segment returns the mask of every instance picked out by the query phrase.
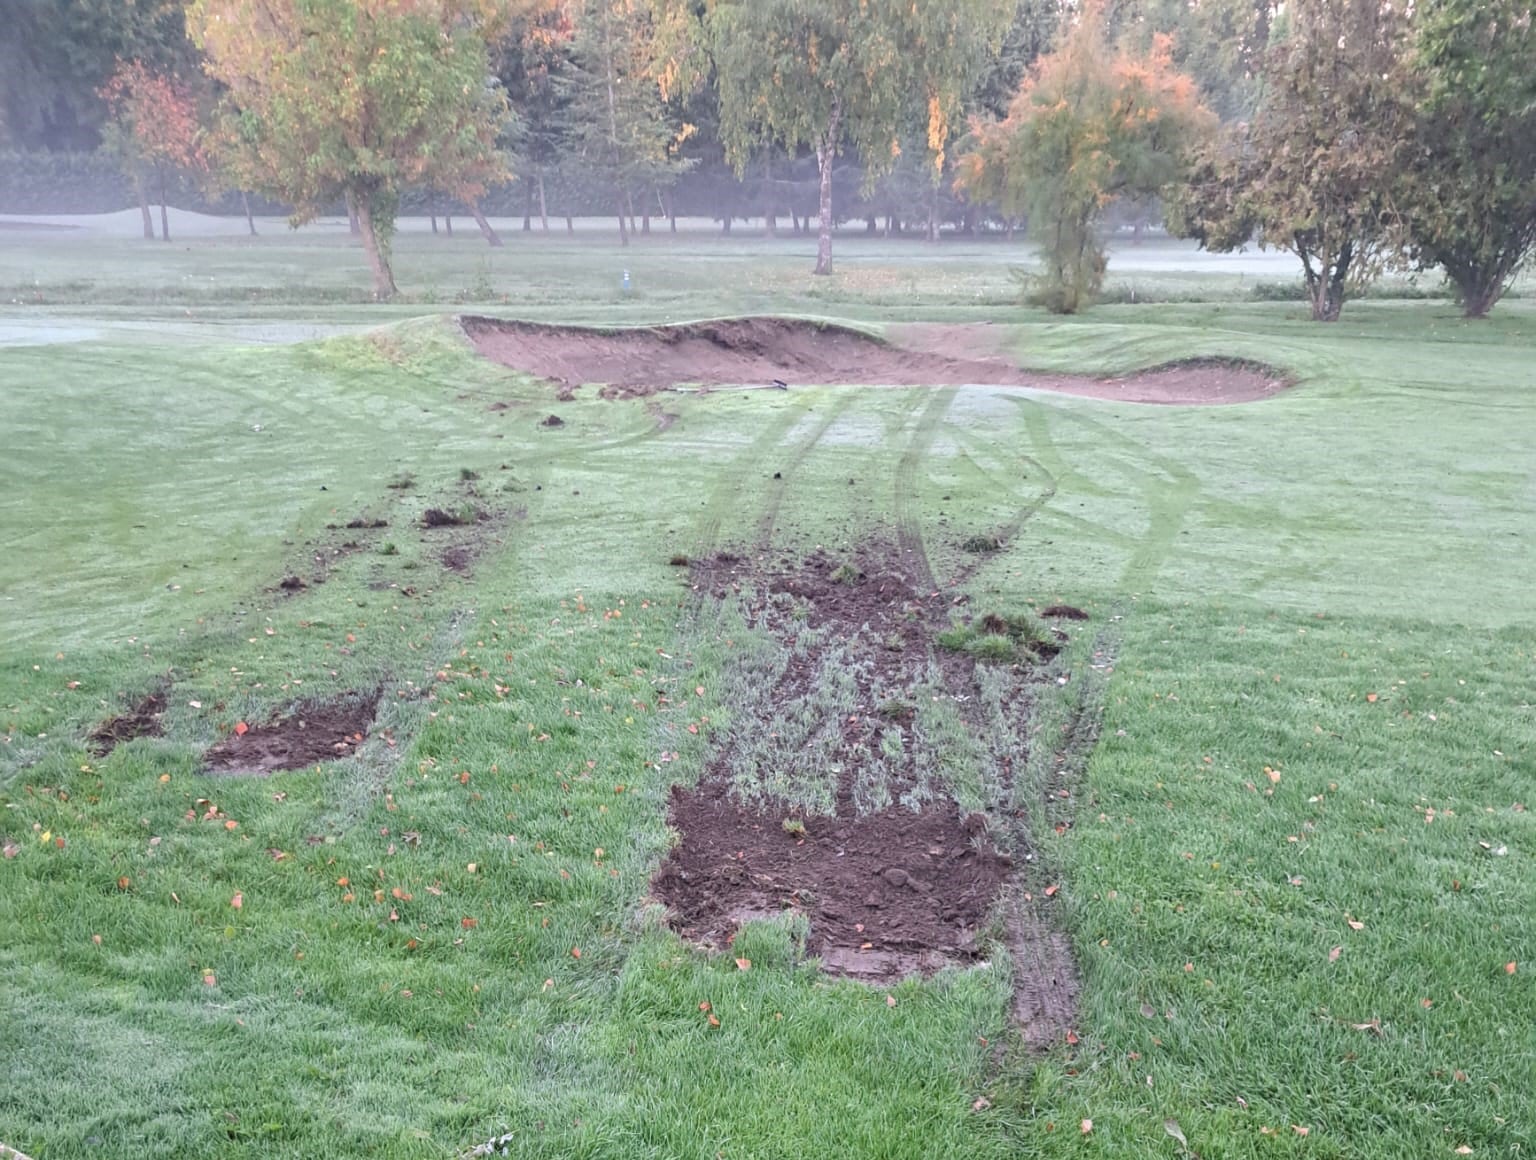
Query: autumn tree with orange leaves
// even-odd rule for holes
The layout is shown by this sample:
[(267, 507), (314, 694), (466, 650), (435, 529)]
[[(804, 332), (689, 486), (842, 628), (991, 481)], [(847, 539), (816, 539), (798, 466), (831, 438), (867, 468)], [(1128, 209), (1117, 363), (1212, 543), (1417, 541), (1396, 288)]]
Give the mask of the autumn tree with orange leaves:
[(120, 63), (100, 92), (111, 114), (104, 135), (108, 148), (119, 157), (138, 191), (146, 239), (155, 237), (146, 188), (146, 169), (155, 174), (159, 195), (162, 239), (170, 241), (167, 189), (168, 170), (206, 170), (203, 135), (196, 98), (190, 85), (181, 79), (136, 60)]
[(994, 201), (1008, 214), (1028, 214), (1030, 232), (1040, 246), (1043, 270), (1031, 280), (1029, 301), (1056, 313), (1073, 314), (1090, 305), (1100, 289), (1108, 260), (1096, 230), (1105, 208), (1119, 197), (1156, 195), (1185, 174), (1195, 146), (1215, 130), (1216, 118), (1202, 104), (1195, 81), (1173, 68), (1170, 39), (1159, 36), (1145, 56), (1109, 47), (1105, 38), (1102, 7), (1090, 4), (1064, 28), (1059, 47), (1034, 65), (1004, 121), (975, 125), (970, 150), (962, 160), (958, 184), (976, 199)]
[(377, 299), (396, 293), (389, 245), (401, 188), (432, 184), (473, 204), (489, 184), (509, 174), (497, 140), (508, 114), (506, 97), (491, 76), (486, 43), (501, 33), (513, 10), (533, 6), (516, 0), (194, 0), (187, 11), (188, 30), (207, 57), (206, 69), (226, 87), (226, 134), (240, 157), (238, 172), (255, 189), (294, 205), (293, 224), (303, 224), (343, 197), (356, 209)]

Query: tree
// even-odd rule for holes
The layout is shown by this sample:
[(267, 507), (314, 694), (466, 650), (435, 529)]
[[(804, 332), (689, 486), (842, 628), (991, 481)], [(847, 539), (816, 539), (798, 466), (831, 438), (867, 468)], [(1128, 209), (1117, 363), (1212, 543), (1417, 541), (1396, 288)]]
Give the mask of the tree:
[(508, 14), (495, 0), (195, 0), (188, 11), (189, 29), (208, 56), (207, 70), (224, 85), (232, 138), (245, 160), (242, 168), (254, 188), (294, 205), (293, 224), (308, 222), (341, 197), (355, 208), (378, 299), (395, 294), (390, 245), (400, 190), (408, 185), (432, 185), (471, 192), (506, 170), (495, 143), (507, 110), (506, 98), (490, 76), (486, 44)]
[(135, 60), (158, 72), (185, 76), (192, 64), (192, 47), (185, 35), (183, 19), (184, 0), (0, 0), (0, 122), (10, 143), (20, 149), (92, 150), (97, 147), (108, 114), (101, 93), (120, 61)]
[(197, 101), (189, 85), (174, 76), (152, 69), (139, 61), (121, 62), (101, 92), (110, 112), (105, 139), (110, 149), (117, 154), (138, 188), (146, 238), (154, 238), (144, 185), (144, 166), (150, 166), (156, 173), (161, 211), (161, 237), (170, 242), (167, 196), (167, 169), (207, 171)]
[(665, 108), (673, 75), (659, 35), (664, 29), (656, 10), (642, 0), (583, 0), (574, 43), (577, 83), (573, 102), (575, 146), (587, 175), (604, 193), (617, 212), (621, 244), (628, 246), (637, 195), (648, 224), (653, 199), (674, 182), (682, 167), (676, 151), (693, 130), (690, 125), (675, 125)]
[(1414, 162), (1406, 171), (1411, 244), (1421, 267), (1442, 266), (1455, 286), (1467, 318), (1484, 318), (1536, 249), (1536, 32), (1530, 0), (1429, 0), (1418, 9), (1414, 72), (1425, 84)]
[(1028, 213), (1031, 233), (1040, 240), (1044, 269), (1035, 284), (1030, 300), (1056, 313), (1073, 314), (1090, 304), (1101, 286), (1107, 260), (1095, 231), (1104, 208), (1117, 198), (1155, 195), (1181, 177), (1198, 142), (1214, 128), (1214, 117), (1201, 105), (1194, 81), (1172, 68), (1170, 40), (1159, 36), (1146, 57), (1107, 48), (1101, 7), (1089, 4), (1064, 31), (1060, 47), (1036, 62), (1004, 121), (976, 126), (973, 149), (962, 162), (961, 183), (968, 192), (998, 203), (1007, 214)]
[(1256, 237), (1259, 246), (1288, 250), (1300, 258), (1313, 320), (1336, 322), (1346, 301), (1401, 257), (1402, 241), (1396, 194), (1410, 156), (1412, 82), (1403, 69), (1405, 16), (1379, 0), (1295, 0), (1288, 32), (1268, 51), (1263, 74), (1263, 95), (1253, 121), (1225, 133), (1201, 158), (1190, 181), (1168, 205), (1169, 230), (1196, 239), (1208, 250), (1237, 250)]
[(815, 273), (832, 273), (833, 179), (835, 162), (846, 148), (853, 148), (863, 164), (866, 188), (891, 169), (900, 152), (899, 136), (916, 99), (930, 112), (931, 148), (939, 156), (947, 144), (955, 94), (964, 88), (963, 77), (954, 72), (972, 62), (963, 44), (972, 44), (973, 26), (984, 41), (1009, 12), (991, 0), (911, 0), (873, 5), (866, 0), (717, 0), (706, 17), (706, 36), (713, 53), (721, 96), (721, 133), (729, 155), (740, 175), (763, 145), (778, 144), (792, 155), (804, 147), (815, 151), (820, 179), (820, 229)]
[(568, 13), (562, 7), (552, 7), (520, 19), (500, 45), (496, 70), (516, 115), (513, 137), (513, 148), (523, 180), (529, 183), (524, 229), (531, 228), (532, 206), (536, 196), (543, 231), (549, 232), (547, 178), (562, 162), (574, 132), (570, 111), (576, 81), (573, 43), (574, 27)]

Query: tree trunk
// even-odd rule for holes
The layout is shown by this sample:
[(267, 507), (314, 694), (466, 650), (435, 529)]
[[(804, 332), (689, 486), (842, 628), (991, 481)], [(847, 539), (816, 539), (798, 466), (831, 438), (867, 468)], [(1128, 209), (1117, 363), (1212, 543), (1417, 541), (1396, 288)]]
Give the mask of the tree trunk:
[(651, 231), (651, 214), (647, 205), (642, 212), (641, 231), (643, 235), (648, 236)]
[(444, 213), (443, 220), (445, 232), (448, 237), (453, 237), (453, 230), (451, 213)]
[(349, 232), (354, 236), (360, 235), (362, 231), (359, 214), (355, 199), (352, 193), (348, 192), (346, 196), (346, 201), (349, 224)]
[(662, 195), (663, 211), (669, 222), (669, 231), (675, 235), (678, 231), (678, 223), (675, 200), (671, 191), (667, 190)]
[(727, 210), (722, 219), (722, 235), (728, 235), (732, 233), (733, 225), (733, 215)]
[(171, 240), (169, 230), (165, 172), (161, 164), (157, 169), (159, 184), (160, 208), (162, 240), (167, 242)]
[(940, 239), (939, 204), (939, 188), (936, 184), (931, 186), (928, 209), (927, 240), (931, 243), (938, 243)]
[(616, 197), (616, 205), (620, 236), (621, 246), (626, 247), (630, 244), (629, 239), (629, 233), (625, 210), (623, 195), (619, 193)]
[(537, 190), (542, 232), (546, 234), (549, 233), (549, 221), (544, 174), (542, 168), (537, 173)]
[(359, 198), (348, 198), (356, 211), (360, 235), (374, 280), (374, 295), (377, 300), (384, 301), (394, 296), (397, 292), (387, 251), (380, 241), (372, 212), (371, 197), (366, 196)]
[(436, 212), (435, 198), (429, 200), (428, 206), (431, 230), (435, 237), (439, 232), (438, 216)]
[(574, 233), (574, 221), (573, 216), (568, 213), (565, 216), (567, 228), (567, 233), (573, 235)]
[(866, 234), (869, 236), (875, 236), (878, 232), (878, 218), (872, 214), (866, 217)]
[(141, 172), (135, 172), (135, 184), (140, 204), (143, 229), (143, 237), (147, 240), (154, 240), (156, 236), (147, 190), (147, 185)]
[(522, 228), (525, 233), (532, 231), (533, 206), (535, 191), (533, 185), (525, 182), (525, 209)]
[(772, 150), (771, 145), (764, 158), (764, 236), (771, 238), (777, 235), (777, 209), (772, 164)]
[(242, 205), (247, 222), (250, 236), (254, 237), (258, 235), (247, 192), (242, 190), (240, 193)]
[(485, 216), (477, 200), (470, 199), (466, 203), (483, 236), (491, 248), (500, 248), (503, 244), (502, 240)]
[(834, 99), (831, 115), (823, 136), (817, 147), (817, 156), (820, 173), (818, 250), (814, 273), (820, 277), (833, 274), (832, 248), (833, 212), (833, 171), (841, 130), (841, 102)]
[(1472, 268), (1453, 263), (1446, 263), (1447, 271), (1456, 286), (1465, 319), (1484, 319), (1501, 298), (1507, 287), (1508, 273), (1502, 264), (1495, 268), (1484, 266)]

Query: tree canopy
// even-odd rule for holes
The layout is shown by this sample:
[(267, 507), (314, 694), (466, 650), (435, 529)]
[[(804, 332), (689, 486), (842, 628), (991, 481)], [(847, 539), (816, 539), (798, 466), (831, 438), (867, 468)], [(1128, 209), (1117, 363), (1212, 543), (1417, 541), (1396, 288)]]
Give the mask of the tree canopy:
[(1295, 0), (1287, 33), (1268, 50), (1263, 72), (1263, 95), (1252, 123), (1232, 125), (1202, 156), (1188, 185), (1177, 191), (1170, 207), (1169, 228), (1213, 250), (1237, 250), (1255, 238), (1260, 246), (1290, 250), (1299, 258), (1314, 320), (1336, 322), (1347, 298), (1371, 282), (1402, 253), (1399, 187), (1411, 128), (1410, 82), (1402, 66), (1406, 27), (1403, 13), (1376, 0)]
[(469, 194), (506, 172), (496, 142), (508, 110), (504, 93), (492, 83), (486, 39), (507, 13), (487, 0), (195, 0), (188, 12), (190, 30), (207, 57), (207, 70), (226, 86), (230, 134), (253, 188), (291, 202), (296, 223), (310, 220), (339, 197), (345, 197), (358, 214), (378, 298), (395, 293), (388, 249), (400, 190), (410, 184), (434, 184)]
[(998, 203), (1007, 213), (1026, 213), (1041, 247), (1043, 270), (1031, 291), (1031, 300), (1057, 313), (1074, 313), (1090, 303), (1101, 287), (1107, 260), (1096, 230), (1102, 212), (1115, 198), (1156, 195), (1180, 178), (1196, 145), (1214, 128), (1215, 118), (1202, 106), (1194, 81), (1173, 69), (1170, 40), (1157, 37), (1148, 53), (1140, 55), (1107, 47), (1101, 7), (1090, 4), (1066, 29), (1059, 49), (1041, 58), (1027, 76), (1004, 121), (976, 125), (972, 149), (962, 162), (960, 183), (974, 196)]

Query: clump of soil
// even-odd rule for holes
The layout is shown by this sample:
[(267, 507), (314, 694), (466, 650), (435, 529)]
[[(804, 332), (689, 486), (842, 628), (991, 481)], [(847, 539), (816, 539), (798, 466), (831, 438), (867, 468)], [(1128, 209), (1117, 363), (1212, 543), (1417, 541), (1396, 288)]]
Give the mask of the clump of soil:
[(303, 768), (348, 757), (366, 740), (381, 697), (380, 689), (295, 708), (287, 717), (250, 727), (242, 736), (233, 734), (213, 746), (204, 754), (204, 771), (211, 776), (267, 776), (280, 771)]
[(998, 333), (971, 326), (929, 326), (900, 328), (890, 343), (850, 328), (782, 318), (754, 317), (682, 325), (609, 330), (585, 329), (467, 316), (460, 323), (479, 353), (493, 360), (558, 384), (557, 398), (568, 399), (581, 384), (602, 384), (605, 399), (644, 396), (682, 384), (779, 386), (855, 384), (864, 385), (1008, 385), (1139, 402), (1197, 404), (1242, 402), (1274, 395), (1289, 384), (1278, 372), (1254, 364), (1227, 360), (1194, 360), (1112, 378), (1028, 372), (1009, 359)]
[(1062, 604), (1053, 604), (1042, 609), (1039, 614), (1041, 617), (1079, 621), (1085, 621), (1089, 619), (1088, 613), (1074, 606)]
[(448, 548), (442, 553), (441, 560), (443, 567), (451, 571), (462, 574), (468, 571), (477, 554), (472, 545), (455, 545)]
[[(743, 657), (743, 688), (729, 690), (735, 720), (696, 787), (672, 790), (669, 820), (681, 836), (652, 883), (683, 937), (723, 950), (742, 922), (792, 910), (808, 920), (807, 950), (831, 973), (878, 982), (973, 961), (1018, 856), (1029, 852), (1027, 829), (1013, 817), (961, 812), (941, 771), (947, 740), (931, 736), (933, 704), (944, 700), (967, 727), (969, 705), (983, 700), (975, 659), (931, 648), (937, 630), (948, 623), (949, 597), (915, 584), (902, 569), (896, 549), (867, 549), (846, 561), (818, 552), (796, 564), (763, 565), (722, 554), (693, 564), (694, 588), (706, 601), (737, 601), (752, 627), (772, 641), (765, 656)], [(1036, 678), (1024, 665), (991, 678), (988, 728), (1011, 731), (1013, 746), (999, 742), (990, 755), (1000, 808), (1008, 806), (1014, 773), (1026, 755), (1028, 684)], [(995, 714), (1016, 714), (1011, 725), (1000, 726)]]
[(303, 579), (295, 575), (287, 575), (279, 583), (278, 587), (285, 592), (295, 592), (303, 590), (308, 587)]
[(558, 428), (565, 426), (565, 422), (559, 415), (551, 414), (539, 423), (540, 425), (547, 428)]
[(369, 519), (358, 517), (348, 522), (344, 527), (350, 530), (367, 529), (381, 529), (386, 528), (390, 525), (387, 520), (381, 518)]
[(158, 737), (163, 735), (162, 717), (167, 707), (167, 699), (164, 691), (157, 691), (143, 698), (128, 712), (114, 717), (101, 724), (90, 736), (93, 752), (99, 757), (105, 757), (118, 745), (143, 737)]
[(430, 529), (435, 528), (467, 526), (485, 517), (483, 512), (451, 512), (435, 507), (427, 509), (423, 514), (421, 521), (423, 527)]

